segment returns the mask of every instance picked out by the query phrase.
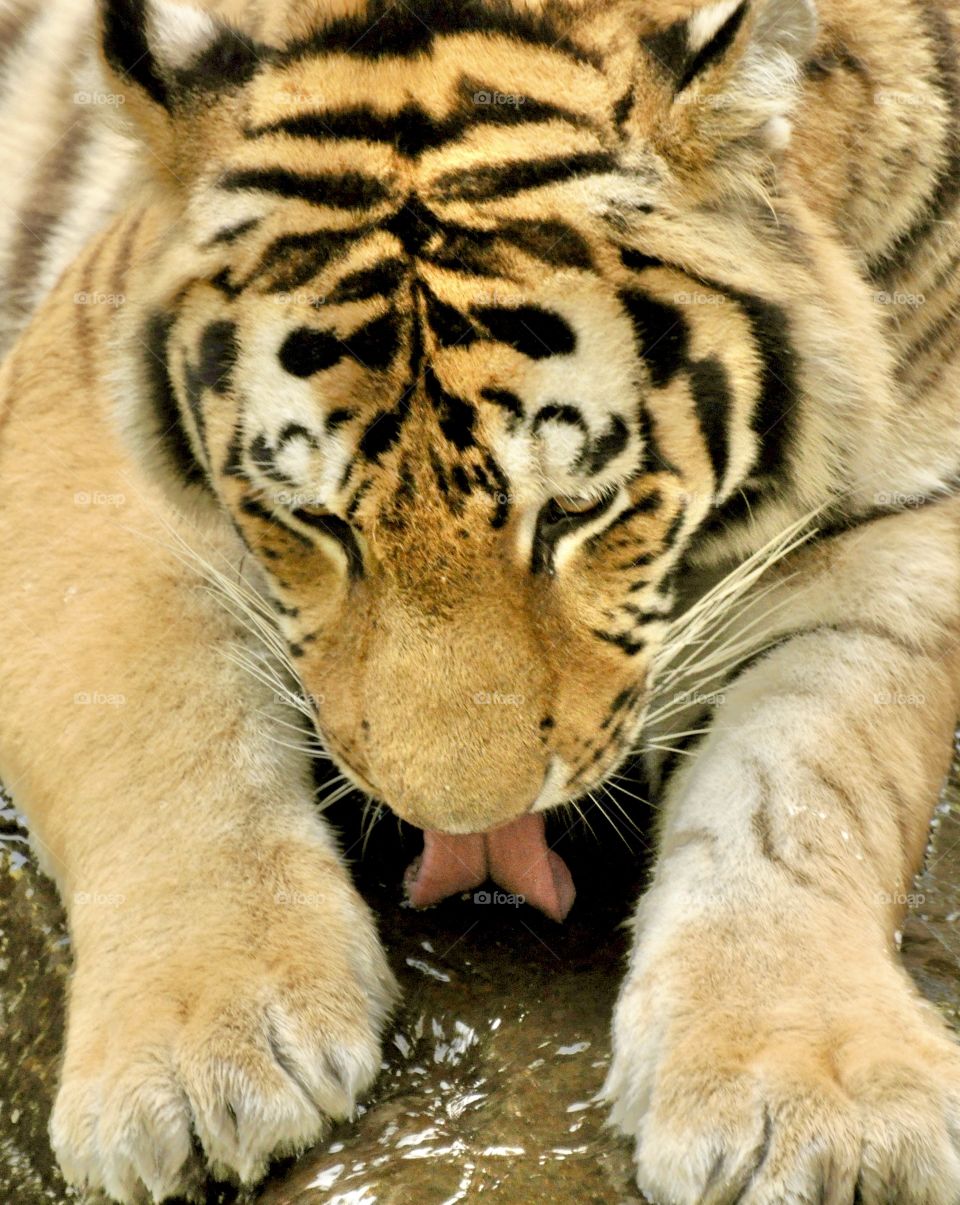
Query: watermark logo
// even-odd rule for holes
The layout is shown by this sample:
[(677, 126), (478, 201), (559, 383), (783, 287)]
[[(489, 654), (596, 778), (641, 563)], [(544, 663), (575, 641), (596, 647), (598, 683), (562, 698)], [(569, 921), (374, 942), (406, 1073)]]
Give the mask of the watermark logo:
[(896, 491), (880, 491), (873, 496), (875, 505), (885, 507), (894, 507), (900, 509), (922, 507), (928, 500), (926, 495), (918, 493), (907, 493)]
[(305, 306), (315, 308), (319, 308), (326, 304), (328, 299), (326, 294), (311, 293), (293, 291), (295, 292), (283, 292), (271, 295), (274, 303), (283, 306)]
[(498, 905), (514, 907), (519, 907), (526, 903), (526, 897), (521, 894), (507, 893), (497, 890), (492, 891), (480, 890), (473, 893), (473, 903), (479, 905)]
[(679, 692), (672, 697), (672, 701), (679, 704), (713, 707), (722, 706), (726, 701), (726, 696), (724, 692), (717, 691), (713, 692), (706, 692), (695, 690)]
[(876, 303), (883, 305), (909, 306), (915, 308), (925, 304), (926, 299), (924, 294), (900, 291), (878, 291), (873, 294), (873, 298)]
[(98, 892), (76, 891), (72, 896), (74, 904), (79, 906), (120, 907), (126, 900), (126, 895), (119, 892)]
[(502, 93), (497, 91), (479, 91), (473, 94), (473, 103), (479, 105), (503, 105), (517, 107), (521, 106), (525, 103), (527, 98), (523, 95)]
[(102, 491), (79, 491), (74, 494), (73, 499), (75, 505), (83, 508), (95, 506), (118, 507), (125, 505), (126, 499), (124, 493), (110, 493)]
[(126, 295), (122, 293), (91, 291), (77, 291), (73, 297), (74, 305), (104, 305), (117, 309), (126, 303)]
[(720, 306), (727, 304), (727, 298), (720, 294), (697, 291), (699, 292), (678, 292), (673, 295), (674, 304), (683, 305)]
[(91, 91), (81, 90), (73, 93), (73, 102), (78, 105), (100, 105), (114, 107), (122, 106), (126, 102), (123, 94), (95, 90)]
[(307, 892), (292, 890), (278, 889), (274, 896), (274, 901), (277, 905), (288, 907), (319, 908), (325, 903), (325, 896), (319, 892)]
[(925, 695), (921, 692), (907, 692), (896, 690), (894, 691), (879, 691), (874, 694), (874, 703), (883, 706), (906, 706), (919, 707), (925, 704)]
[(732, 106), (735, 102), (735, 97), (726, 93), (703, 94), (682, 92), (674, 100), (673, 104), (716, 110), (724, 109)]
[(323, 499), (314, 492), (278, 491), (273, 495), (278, 504), (294, 510), (306, 507), (322, 508), (324, 504)]
[(917, 892), (903, 892), (899, 891), (891, 893), (883, 891), (878, 893), (878, 902), (885, 905), (905, 906), (912, 908), (923, 906), (926, 901), (925, 894)]
[(75, 705), (123, 706), (126, 702), (125, 694), (105, 692), (96, 691), (83, 691), (75, 693), (73, 700)]
[(878, 107), (908, 107), (917, 108), (926, 107), (930, 104), (928, 97), (922, 94), (898, 90), (880, 89), (874, 92), (873, 100)]

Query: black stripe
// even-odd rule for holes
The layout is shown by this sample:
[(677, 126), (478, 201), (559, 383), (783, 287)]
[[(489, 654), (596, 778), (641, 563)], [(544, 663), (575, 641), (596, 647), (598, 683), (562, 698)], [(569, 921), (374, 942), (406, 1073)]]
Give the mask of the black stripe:
[(307, 378), (318, 372), (328, 369), (338, 363), (344, 353), (344, 347), (340, 340), (330, 332), (314, 330), (310, 328), (300, 327), (290, 332), (285, 339), (278, 354), (282, 366), (286, 372), (299, 378)]
[[(682, 265), (647, 261), (647, 257), (621, 249), (621, 257), (626, 266), (667, 267), (736, 303), (748, 320), (755, 345), (761, 357), (760, 394), (750, 423), (760, 445), (753, 471), (764, 476), (774, 476), (782, 471), (795, 425), (792, 417), (799, 399), (798, 358), (791, 341), (788, 316), (779, 305), (721, 282), (692, 273)], [(666, 383), (688, 360), (688, 340), (684, 320), (677, 310), (636, 290), (623, 290), (622, 297), (641, 340), (642, 353), (651, 365), (654, 385)], [(667, 332), (657, 343), (656, 331)], [(652, 338), (656, 344), (648, 348), (647, 343)]]
[(344, 251), (354, 241), (368, 232), (368, 227), (356, 231), (332, 232), (320, 230), (282, 235), (273, 240), (263, 252), (257, 265), (237, 291), (258, 284), (268, 293), (285, 292), (299, 287), (315, 277), (330, 261), (335, 253)]
[(337, 18), (279, 54), (280, 61), (289, 61), (320, 53), (340, 53), (360, 58), (411, 57), (430, 52), (437, 38), (473, 33), (508, 36), (513, 42), (548, 50), (599, 69), (603, 68), (603, 56), (573, 41), (562, 24), (530, 8), (520, 8), (503, 0), (463, 0), (455, 4), (447, 0), (409, 0), (401, 5), (389, 0), (369, 0), (362, 12)]
[(440, 419), (439, 425), (442, 433), (458, 450), (463, 451), (475, 444), (474, 430), (476, 419), (475, 407), (467, 401), (445, 390), (432, 366), (427, 365), (424, 375), (424, 382), (427, 395)]
[(638, 415), (640, 430), (640, 437), (643, 450), (643, 467), (647, 472), (661, 471), (669, 473), (678, 479), (682, 476), (676, 464), (669, 459), (659, 446), (654, 428), (654, 423), (649, 411), (645, 406), (640, 406)]
[(481, 391), (480, 395), (482, 399), (505, 410), (517, 419), (522, 419), (524, 415), (523, 406), (518, 396), (510, 390), (484, 387)]
[[(407, 157), (416, 157), (427, 151), (436, 150), (460, 139), (473, 127), (484, 125), (518, 125), (560, 120), (580, 127), (593, 124), (586, 117), (556, 105), (527, 98), (519, 104), (493, 103), (472, 103), (472, 110), (444, 119), (435, 117), (418, 105), (410, 103), (392, 113), (383, 113), (369, 106), (357, 106), (298, 114), (245, 130), (246, 138), (257, 138), (278, 134), (319, 141), (363, 141), (389, 145)], [(479, 83), (471, 85), (473, 94), (495, 96), (496, 91)]]
[(698, 76), (726, 52), (737, 35), (747, 11), (747, 2), (743, 0), (739, 7), (730, 15), (714, 36), (686, 65), (676, 84), (676, 91), (681, 93)]
[(774, 475), (782, 471), (795, 426), (793, 415), (800, 397), (797, 355), (792, 345), (787, 315), (779, 305), (729, 287), (706, 282), (735, 301), (747, 315), (753, 338), (761, 356), (761, 388), (751, 425), (760, 443), (760, 451), (753, 470), (765, 475)]
[[(573, 227), (561, 221), (549, 219), (538, 220), (522, 219), (500, 223), (493, 229), (481, 229), (450, 222), (442, 222), (428, 211), (429, 234), (443, 234), (443, 242), (426, 256), (430, 262), (453, 272), (484, 276), (510, 276), (511, 266), (501, 253), (506, 250), (515, 249), (552, 267), (569, 267), (589, 270), (593, 265), (593, 256), (588, 241)], [(426, 234), (427, 227), (424, 223), (421, 234)], [(427, 239), (421, 236), (420, 247)]]
[(632, 83), (628, 90), (621, 96), (616, 101), (613, 108), (613, 115), (614, 123), (618, 130), (621, 130), (626, 123), (634, 104), (635, 98), (635, 87)]
[(614, 490), (599, 499), (589, 510), (574, 512), (565, 511), (556, 499), (550, 499), (541, 509), (537, 518), (532, 547), (531, 573), (553, 572), (556, 547), (561, 539), (602, 515), (612, 504), (617, 494)]
[[(668, 266), (661, 258), (645, 254), (633, 248), (620, 247), (620, 258), (625, 267), (637, 272), (655, 268), (661, 268)], [(677, 271), (683, 271), (678, 266)]]
[(242, 286), (235, 285), (232, 280), (230, 272), (228, 268), (223, 268), (210, 278), (208, 283), (224, 295), (227, 299), (234, 300), (242, 293)]
[(443, 227), (439, 219), (415, 195), (411, 195), (404, 202), (399, 209), (386, 220), (381, 223), (381, 228), (397, 237), (407, 255), (416, 256)]
[(700, 533), (702, 537), (722, 536), (728, 528), (736, 528), (751, 520), (755, 509), (762, 504), (766, 496), (766, 488), (760, 485), (748, 486), (741, 487), (708, 518), (701, 526)]
[(557, 422), (576, 427), (586, 435), (590, 432), (586, 422), (581, 413), (577, 408), (569, 404), (553, 402), (545, 405), (539, 409), (533, 420), (532, 430), (535, 435), (545, 422)]
[(305, 378), (333, 367), (345, 356), (353, 359), (364, 368), (371, 371), (383, 371), (389, 366), (399, 349), (399, 334), (397, 316), (392, 311), (363, 325), (348, 336), (341, 338), (329, 331), (320, 331), (305, 327), (299, 327), (289, 333), (279, 351), (280, 362), (285, 370), (296, 377)]
[(144, 90), (152, 100), (165, 107), (168, 101), (168, 87), (158, 72), (146, 38), (146, 12), (143, 0), (110, 0), (102, 6), (102, 48), (107, 63), (123, 78), (131, 81)]
[(459, 346), (468, 347), (475, 343), (480, 336), (480, 332), (470, 319), (455, 308), (439, 299), (432, 291), (424, 286), (421, 291), (426, 301), (426, 320), (440, 348)]
[(231, 320), (218, 320), (206, 325), (201, 336), (197, 364), (192, 363), (188, 357), (184, 357), (183, 372), (183, 385), (189, 407), (195, 426), (197, 439), (208, 461), (209, 455), (206, 440), (206, 421), (203, 406), (203, 392), (210, 389), (219, 396), (225, 395), (231, 385), (233, 371), (239, 351), (236, 326)]
[(558, 355), (572, 354), (576, 347), (576, 335), (573, 329), (559, 314), (542, 307), (530, 305), (522, 305), (514, 307), (477, 307), (474, 312), (495, 341), (504, 343), (531, 359), (538, 360)]
[(732, 401), (727, 373), (722, 363), (716, 358), (710, 357), (691, 364), (689, 370), (692, 395), (714, 474), (715, 486), (719, 490), (726, 474), (729, 456), (729, 428)]
[(578, 456), (573, 469), (585, 472), (589, 476), (595, 475), (604, 469), (610, 461), (622, 452), (629, 442), (629, 429), (620, 415), (612, 415), (607, 430), (597, 436)]
[(588, 542), (591, 547), (605, 540), (611, 533), (631, 522), (636, 517), (656, 512), (663, 505), (663, 495), (659, 490), (653, 489), (631, 506), (620, 512), (604, 530), (592, 536)]
[(446, 271), (461, 275), (466, 274), (483, 278), (501, 278), (510, 274), (502, 256), (498, 253), (495, 231), (475, 231), (465, 228), (458, 230), (445, 227), (443, 241), (423, 256), (429, 263)]
[(483, 201), (511, 197), (521, 192), (590, 175), (615, 171), (618, 166), (616, 157), (608, 152), (585, 152), (565, 156), (515, 161), (446, 173), (435, 182), (434, 191), (443, 200)]
[(642, 45), (664, 73), (674, 82), (680, 79), (689, 56), (686, 20), (679, 20), (642, 39)]
[(633, 326), (639, 345), (639, 354), (649, 368), (651, 381), (655, 388), (664, 388), (687, 364), (689, 339), (686, 321), (679, 309), (659, 300), (639, 289), (621, 290), (621, 298)]
[(169, 346), (174, 320), (172, 315), (157, 312), (149, 318), (145, 327), (143, 341), (148, 353), (144, 359), (148, 399), (152, 407), (154, 420), (152, 424), (155, 445), (161, 449), (167, 462), (179, 478), (188, 484), (207, 486), (206, 476), (196, 458), (184, 428), (169, 370)]
[(503, 242), (552, 267), (568, 267), (590, 270), (593, 266), (593, 256), (588, 242), (575, 228), (559, 220), (544, 219), (539, 221), (523, 220), (501, 223), (492, 233), (496, 241)]
[(400, 351), (400, 335), (398, 317), (394, 310), (389, 312), (363, 325), (343, 340), (346, 353), (363, 367), (370, 371), (385, 371)]
[[(276, 446), (278, 451), (283, 449), (288, 443), (294, 440), (301, 440), (307, 443), (311, 448), (316, 449), (318, 444), (316, 435), (301, 424), (293, 422), (287, 422), (278, 434), (276, 440)], [(333, 416), (329, 415), (326, 424), (327, 430), (331, 430), (331, 420)]]
[(325, 304), (341, 304), (349, 302), (368, 300), (372, 298), (392, 295), (402, 282), (405, 270), (404, 262), (397, 258), (388, 258), (368, 268), (358, 270), (342, 278), (337, 285), (325, 299)]
[(296, 539), (303, 545), (307, 547), (313, 548), (311, 540), (298, 530), (286, 523), (277, 515), (255, 499), (245, 496), (241, 501), (240, 508), (245, 514), (279, 528)]
[(221, 470), (223, 476), (238, 478), (249, 482), (249, 478), (243, 467), (243, 435), (241, 426), (238, 424), (234, 429)]
[(209, 246), (221, 244), (231, 244), (248, 232), (260, 225), (260, 218), (252, 218), (221, 230), (209, 240)]
[(406, 414), (406, 407), (402, 405), (392, 410), (377, 412), (368, 424), (358, 442), (358, 453), (366, 460), (376, 463), (398, 442)]
[(271, 193), (286, 198), (299, 199), (315, 205), (343, 209), (363, 209), (379, 204), (391, 195), (387, 187), (377, 178), (357, 172), (301, 174), (280, 168), (241, 169), (230, 173), (220, 180), (219, 187), (227, 191), (253, 190)]
[(644, 637), (610, 633), (597, 629), (593, 629), (592, 634), (604, 642), (612, 644), (619, 648), (629, 656), (633, 656), (643, 651), (647, 645)]
[(297, 509), (292, 512), (296, 519), (331, 538), (339, 544), (346, 558), (349, 576), (355, 580), (363, 576), (364, 566), (362, 554), (355, 533), (349, 524), (337, 516), (317, 513)]
[(174, 100), (185, 94), (189, 99), (196, 93), (220, 92), (237, 89), (249, 83), (260, 67), (272, 57), (271, 49), (265, 45), (255, 43), (238, 31), (221, 24), (221, 34), (185, 67), (174, 72), (172, 76)]

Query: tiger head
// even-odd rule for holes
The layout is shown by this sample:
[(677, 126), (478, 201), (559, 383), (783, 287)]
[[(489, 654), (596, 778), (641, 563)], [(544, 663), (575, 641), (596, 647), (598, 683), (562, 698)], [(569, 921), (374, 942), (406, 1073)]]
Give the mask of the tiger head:
[(791, 465), (818, 340), (835, 341), (836, 316), (789, 303), (814, 291), (802, 219), (781, 183), (789, 123), (815, 24), (808, 0), (725, 0), (655, 20), (654, 5), (486, 1), (316, 6), (275, 37), (256, 40), (193, 8), (134, 0), (105, 0), (101, 8), (102, 59), (157, 167), (161, 222), (128, 350), (140, 366), (135, 411), (124, 416), (146, 458), (230, 517), (260, 567), (305, 695), (316, 700), (316, 726), (336, 761), (363, 789), (421, 828), (476, 833), (577, 797), (608, 777), (636, 745), (656, 656), (672, 619), (689, 550), (714, 547), (725, 529), (734, 543), (804, 489)]

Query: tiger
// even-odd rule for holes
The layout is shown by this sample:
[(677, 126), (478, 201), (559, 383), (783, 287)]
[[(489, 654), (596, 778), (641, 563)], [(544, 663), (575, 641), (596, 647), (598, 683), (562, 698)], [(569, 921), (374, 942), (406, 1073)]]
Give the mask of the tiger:
[(489, 875), (561, 922), (576, 890), (545, 825), (642, 755), (658, 792), (655, 856), (640, 903), (625, 900), (632, 949), (611, 1024), (612, 1062), (599, 1092), (633, 1156), (638, 1188), (656, 1205), (960, 1202), (960, 1056), (945, 1023), (900, 966), (897, 932), (951, 755), (960, 701), (960, 234), (960, 103), (954, 0), (316, 0), (182, 4), (167, 0), (4, 0), (1, 140), (9, 172), (3, 222), (0, 399), (0, 773), (66, 906), (74, 966), (51, 1140), (66, 1180), (126, 1203), (198, 1192), (207, 1175), (255, 1184), (274, 1157), (318, 1143), (373, 1085), (398, 990), (377, 927), (313, 798), (312, 761), (321, 751), (357, 790), (424, 832), (424, 854), (406, 876), (411, 902), (423, 907)]

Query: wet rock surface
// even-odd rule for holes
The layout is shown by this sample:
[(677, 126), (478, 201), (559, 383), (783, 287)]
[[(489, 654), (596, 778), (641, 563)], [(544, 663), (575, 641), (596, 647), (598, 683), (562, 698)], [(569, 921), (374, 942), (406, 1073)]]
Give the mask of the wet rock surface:
[[(386, 817), (364, 835), (357, 799), (346, 799), (330, 810), (363, 892), (380, 914), (382, 934), (406, 996), (386, 1044), (382, 1077), (354, 1123), (337, 1127), (327, 1141), (298, 1160), (279, 1165), (255, 1194), (211, 1185), (208, 1203), (250, 1202), (259, 1205), (449, 1205), (481, 1199), (511, 1205), (543, 1201), (584, 1205), (640, 1205), (632, 1183), (629, 1148), (604, 1128), (604, 1110), (593, 1101), (609, 1060), (609, 1018), (628, 945), (623, 925), (649, 866), (649, 811), (627, 792), (614, 799), (584, 807), (585, 817), (551, 831), (578, 884), (578, 899), (567, 923), (560, 927), (501, 893), (473, 893), (419, 914), (403, 905), (399, 883), (404, 867), (419, 850), (420, 837)], [(0, 1201), (26, 1205), (79, 1200), (61, 1182), (48, 1147), (46, 1126), (56, 1081), (70, 953), (56, 892), (34, 867), (12, 810), (0, 802)], [(956, 1026), (960, 1016), (960, 763), (937, 813), (926, 867), (917, 880), (903, 932), (903, 955), (920, 988)]]

